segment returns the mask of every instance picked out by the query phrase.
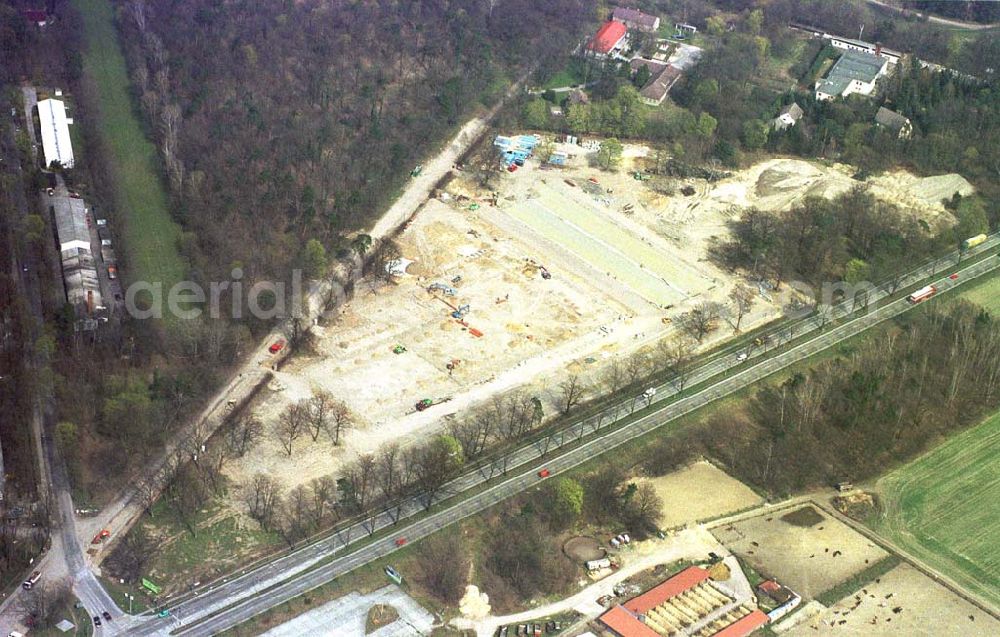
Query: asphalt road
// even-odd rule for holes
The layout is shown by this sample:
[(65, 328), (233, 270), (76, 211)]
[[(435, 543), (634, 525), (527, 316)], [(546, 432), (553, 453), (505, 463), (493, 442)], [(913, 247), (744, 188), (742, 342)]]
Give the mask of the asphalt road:
[[(38, 567), (45, 572), (46, 584), (58, 579), (72, 586), (74, 592), (92, 615), (106, 610), (114, 616), (123, 615), (88, 568), (77, 538), (74, 510), (68, 476), (53, 439), (54, 421), (54, 405), (52, 396), (39, 395), (32, 424), (41, 475), (40, 489), (48, 489), (54, 498), (52, 543)], [(44, 322), (42, 302), (43, 292), (38, 273), (44, 265), (33, 251), (16, 264), (20, 289), (39, 325)], [(21, 180), (22, 172), (13, 135), (8, 132), (0, 142), (0, 156), (4, 156), (3, 169), (17, 179), (17, 187), (7, 194), (15, 208), (15, 213), (24, 216), (30, 211)], [(0, 625), (5, 631), (12, 630), (22, 619), (17, 613), (18, 598), (25, 593), (18, 588), (0, 608)]]
[[(753, 359), (764, 355), (762, 350), (752, 351), (747, 362), (739, 362), (732, 352), (722, 352), (693, 373), (687, 381), (688, 387), (722, 374), (718, 381), (687, 397), (657, 409), (624, 426), (612, 429), (609, 424), (631, 412), (637, 401), (628, 399), (547, 439), (523, 447), (509, 458), (509, 467), (517, 467), (517, 472), (472, 496), (406, 526), (400, 526), (394, 535), (316, 566), (372, 531), (395, 525), (395, 510), (386, 512), (233, 579), (214, 584), (194, 596), (174, 604), (172, 617), (168, 620), (137, 621), (128, 633), (139, 635), (165, 634), (170, 630), (182, 635), (210, 635), (239, 623), (364, 564), (385, 557), (396, 550), (395, 537), (407, 537), (411, 542), (482, 510), (540, 482), (535, 472), (544, 466), (554, 474), (576, 466), (720, 398), (740, 390), (776, 372), (901, 313), (912, 307), (905, 299), (879, 303), (888, 293), (885, 289), (871, 294), (871, 311), (855, 318), (846, 318), (850, 308), (844, 306), (835, 316), (843, 320), (837, 324), (812, 318), (781, 327), (771, 339), (774, 346), (798, 338), (802, 340), (785, 351), (755, 363)], [(903, 281), (898, 289), (907, 289), (936, 271), (943, 277), (935, 283), (943, 293), (999, 267), (1000, 261), (995, 255), (970, 266), (951, 266), (958, 256), (953, 254), (917, 270)], [(482, 484), (501, 473), (496, 466), (469, 473), (449, 484), (444, 497)], [(561, 454), (557, 449), (594, 431), (602, 427), (605, 433)], [(653, 405), (677, 394), (677, 388), (668, 383), (658, 388)], [(401, 519), (423, 510), (422, 502), (416, 499), (403, 503)], [(995, 250), (1000, 240), (995, 236), (975, 251)], [(960, 274), (954, 281), (946, 276), (952, 271)], [(810, 338), (802, 338), (810, 332), (817, 334)]]

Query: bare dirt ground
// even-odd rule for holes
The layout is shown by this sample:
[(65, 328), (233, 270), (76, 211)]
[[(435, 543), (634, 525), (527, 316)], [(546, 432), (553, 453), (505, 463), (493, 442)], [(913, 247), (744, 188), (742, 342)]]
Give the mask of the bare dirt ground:
[(668, 475), (656, 478), (639, 478), (633, 481), (637, 483), (647, 482), (653, 485), (663, 501), (663, 515), (660, 520), (660, 528), (669, 529), (743, 510), (761, 503), (763, 499), (750, 488), (707, 461), (699, 461)]
[[(225, 471), (238, 483), (263, 470), (290, 487), (336, 472), (342, 464), (391, 440), (407, 444), (446, 426), (448, 417), (515, 387), (542, 398), (547, 414), (554, 414), (559, 382), (576, 373), (596, 392), (607, 361), (654, 345), (673, 329), (661, 320), (679, 314), (705, 298), (724, 303), (739, 277), (720, 270), (705, 258), (710, 239), (725, 235), (733, 204), (777, 208), (789, 206), (807, 193), (836, 194), (854, 185), (847, 167), (828, 167), (798, 160), (777, 159), (759, 164), (713, 185), (700, 179), (683, 181), (697, 190), (694, 196), (664, 196), (631, 176), (648, 163), (648, 148), (626, 145), (622, 168), (612, 173), (594, 167), (596, 151), (559, 144), (571, 157), (565, 169), (542, 170), (533, 159), (517, 172), (498, 175), (491, 186), (498, 194), (499, 207), (489, 205), (490, 191), (480, 188), (467, 172), (456, 172), (444, 195), (422, 207), (398, 240), (403, 256), (415, 262), (395, 284), (374, 289), (363, 283), (336, 319), (319, 328), (315, 354), (296, 357), (276, 375), (276, 382), (252, 406), (268, 428), (285, 406), (324, 388), (349, 405), (359, 422), (337, 448), (325, 436), (298, 439), (290, 458), (272, 435)], [(957, 175), (920, 180), (901, 173), (875, 179), (887, 197), (908, 198), (930, 217), (945, 212), (935, 200), (968, 185)], [(780, 316), (779, 305), (760, 295), (741, 327), (746, 330)], [(433, 282), (456, 287), (453, 298), (426, 291)], [(418, 413), (414, 403), (425, 398), (448, 401)], [(733, 334), (723, 321), (705, 347)], [(454, 309), (469, 304), (465, 326), (448, 316)], [(552, 279), (542, 279), (539, 264), (551, 271)], [(408, 350), (400, 355), (391, 351), (397, 343)], [(446, 365), (460, 360), (450, 373)]]
[(807, 598), (827, 590), (887, 556), (885, 551), (845, 525), (807, 504), (804, 508), (814, 510), (816, 522), (813, 526), (799, 526), (782, 519), (788, 512), (769, 513), (764, 515), (713, 528), (712, 532), (729, 550), (745, 559), (758, 571), (775, 578)]
[(935, 637), (943, 635), (962, 635), (968, 637), (987, 637), (1000, 634), (1000, 622), (932, 580), (907, 564), (901, 564), (875, 582), (871, 582), (856, 594), (843, 599), (823, 613), (807, 622), (803, 622), (783, 634), (793, 637), (820, 636), (862, 636), (877, 635), (907, 637)]
[[(791, 207), (810, 195), (829, 198), (846, 192), (862, 183), (852, 178), (856, 168), (843, 164), (828, 164), (788, 158), (775, 158), (757, 164), (714, 183), (696, 179), (678, 180), (676, 184), (693, 186), (695, 193), (689, 197), (678, 195), (667, 197), (653, 193), (643, 208), (646, 212), (654, 211), (655, 228), (667, 236), (676, 236), (703, 249), (704, 241), (723, 232), (725, 220), (731, 216), (731, 206), (745, 207), (754, 206), (766, 210), (781, 210)], [(955, 173), (921, 178), (900, 169), (867, 179), (864, 183), (876, 197), (900, 206), (933, 225), (953, 222), (940, 201), (958, 192), (964, 196), (975, 191), (966, 179)]]

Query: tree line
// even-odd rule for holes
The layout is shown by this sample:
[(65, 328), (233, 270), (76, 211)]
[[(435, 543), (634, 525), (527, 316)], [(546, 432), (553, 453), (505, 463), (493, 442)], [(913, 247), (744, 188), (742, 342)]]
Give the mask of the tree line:
[(1000, 322), (980, 308), (962, 301), (944, 305), (932, 305), (901, 316), (889, 327), (870, 333), (859, 343), (842, 348), (837, 356), (759, 388), (738, 406), (704, 418), (692, 432), (662, 438), (642, 463), (651, 474), (666, 473), (698, 454), (708, 455), (740, 478), (779, 498), (841, 480), (867, 480), (925, 451), (933, 443), (973, 423), (1000, 407)]

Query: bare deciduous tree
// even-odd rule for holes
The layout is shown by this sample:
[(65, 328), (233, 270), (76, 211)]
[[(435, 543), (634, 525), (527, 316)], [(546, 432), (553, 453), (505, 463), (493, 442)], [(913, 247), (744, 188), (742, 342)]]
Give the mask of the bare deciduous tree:
[(224, 437), (226, 449), (234, 457), (242, 457), (258, 442), (263, 432), (263, 423), (252, 414), (248, 413), (233, 419), (224, 428)]
[(257, 520), (263, 529), (271, 529), (276, 511), (279, 509), (281, 501), (281, 485), (275, 478), (258, 472), (243, 486), (243, 498), (251, 517)]
[(574, 407), (578, 405), (585, 390), (585, 387), (577, 374), (573, 374), (570, 378), (560, 384), (560, 410), (563, 415), (567, 415)]
[(353, 414), (345, 403), (341, 401), (334, 401), (329, 407), (328, 418), (325, 425), (327, 433), (333, 441), (334, 445), (339, 445), (341, 437), (349, 430), (355, 426), (355, 418)]
[(376, 487), (376, 462), (374, 454), (362, 454), (346, 467), (343, 472), (342, 489), (347, 497), (354, 502), (359, 512), (366, 512), (371, 503)]
[(680, 391), (684, 389), (694, 358), (695, 344), (691, 338), (685, 335), (678, 335), (670, 340), (660, 344), (659, 350), (667, 367), (673, 374)]
[(299, 438), (308, 425), (308, 406), (302, 402), (289, 405), (283, 410), (274, 426), (274, 433), (287, 455), (291, 456), (294, 441)]
[(750, 312), (755, 302), (755, 294), (752, 288), (744, 284), (740, 283), (733, 287), (729, 294), (729, 298), (733, 302), (734, 308), (735, 323), (733, 326), (734, 332), (739, 332), (742, 320), (746, 314)]
[(681, 315), (678, 320), (680, 328), (700, 343), (702, 342), (706, 334), (716, 329), (716, 324), (720, 316), (720, 308), (718, 304), (710, 301), (703, 301), (691, 310)]
[(328, 513), (335, 512), (335, 508), (337, 493), (337, 488), (335, 480), (330, 476), (325, 476), (314, 479), (310, 482), (311, 492), (313, 497), (312, 510), (312, 516), (316, 525), (320, 525)]
[(337, 402), (329, 392), (321, 390), (314, 392), (313, 397), (308, 400), (306, 411), (306, 416), (307, 426), (312, 439), (315, 443), (321, 432), (328, 429)]

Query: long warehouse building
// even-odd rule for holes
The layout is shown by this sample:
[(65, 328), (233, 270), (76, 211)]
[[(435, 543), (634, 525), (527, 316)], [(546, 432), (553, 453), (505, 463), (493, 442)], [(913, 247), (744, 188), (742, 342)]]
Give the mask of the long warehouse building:
[(66, 115), (65, 105), (63, 101), (52, 99), (45, 99), (37, 103), (42, 140), (43, 151), (47, 169), (54, 161), (66, 168), (72, 168), (74, 164), (74, 158), (69, 129), (69, 121)]
[(67, 301), (82, 315), (89, 315), (102, 305), (102, 298), (98, 276), (86, 214), (86, 207), (82, 199), (66, 197), (54, 197), (52, 201)]

